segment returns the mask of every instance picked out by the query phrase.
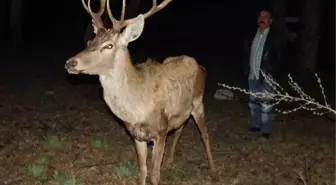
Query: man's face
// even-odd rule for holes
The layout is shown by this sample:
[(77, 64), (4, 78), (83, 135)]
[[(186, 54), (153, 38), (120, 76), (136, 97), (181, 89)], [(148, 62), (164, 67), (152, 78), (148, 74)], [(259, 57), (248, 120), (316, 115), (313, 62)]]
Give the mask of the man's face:
[(260, 28), (265, 28), (269, 27), (272, 21), (271, 18), (270, 13), (267, 11), (261, 11), (258, 18), (258, 24)]

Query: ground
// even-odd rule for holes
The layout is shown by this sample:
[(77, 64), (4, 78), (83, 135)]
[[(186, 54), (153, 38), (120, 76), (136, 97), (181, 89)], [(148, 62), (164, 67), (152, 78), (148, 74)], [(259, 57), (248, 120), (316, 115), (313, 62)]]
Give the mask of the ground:
[[(17, 53), (9, 53), (0, 72), (3, 76), (0, 88), (0, 184), (74, 184), (75, 179), (87, 185), (136, 184), (137, 158), (132, 140), (118, 120), (111, 113), (105, 104), (102, 98), (101, 88), (96, 77), (74, 76), (67, 75), (63, 67), (65, 60), (70, 54), (59, 56), (54, 54), (57, 50), (53, 49), (45, 52), (40, 52), (37, 56), (28, 52), (24, 53), (25, 58), (17, 58)], [(247, 131), (249, 118), (246, 99), (244, 95), (229, 101), (221, 101), (213, 99), (213, 94), (218, 87), (217, 82), (235, 83), (234, 76), (236, 72), (228, 71), (223, 73), (224, 68), (219, 69), (216, 65), (205, 64), (208, 71), (207, 87), (204, 100), (206, 113), (206, 123), (210, 137), (213, 155), (220, 178), (220, 182), (212, 183), (207, 172), (207, 160), (198, 130), (193, 121), (189, 121), (178, 144), (175, 161), (171, 167), (163, 165), (161, 184), (201, 185), (212, 184), (227, 185), (231, 184), (250, 185), (255, 184), (262, 185), (277, 184), (282, 185), (307, 184), (333, 184), (335, 177), (335, 122), (323, 116), (315, 116), (307, 112), (300, 112), (287, 115), (278, 114), (275, 118), (273, 131), (271, 139), (267, 141), (261, 140), (258, 134), (252, 134)], [(168, 150), (170, 142), (168, 137)]]

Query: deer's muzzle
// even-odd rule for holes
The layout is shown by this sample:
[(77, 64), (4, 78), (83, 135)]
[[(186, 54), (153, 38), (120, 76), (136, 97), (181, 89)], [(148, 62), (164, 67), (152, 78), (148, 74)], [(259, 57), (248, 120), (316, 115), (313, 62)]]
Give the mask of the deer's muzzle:
[(72, 59), (71, 59), (66, 62), (65, 67), (69, 73), (76, 74), (80, 73), (79, 72), (79, 71), (74, 68), (77, 66), (78, 62), (76, 60)]

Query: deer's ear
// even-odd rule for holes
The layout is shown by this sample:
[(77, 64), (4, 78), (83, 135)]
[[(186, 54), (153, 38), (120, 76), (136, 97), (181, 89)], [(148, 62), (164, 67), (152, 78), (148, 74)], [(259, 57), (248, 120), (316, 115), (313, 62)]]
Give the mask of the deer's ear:
[(127, 44), (137, 39), (138, 39), (142, 32), (144, 27), (144, 17), (142, 14), (138, 15), (134, 22), (128, 25), (125, 29), (121, 35), (121, 37), (124, 43), (122, 43), (127, 45)]

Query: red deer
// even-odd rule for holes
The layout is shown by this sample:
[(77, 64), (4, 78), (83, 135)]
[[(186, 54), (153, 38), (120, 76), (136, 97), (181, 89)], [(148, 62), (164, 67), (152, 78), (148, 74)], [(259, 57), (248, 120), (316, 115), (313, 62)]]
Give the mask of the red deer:
[[(91, 16), (94, 28), (95, 38), (88, 42), (87, 48), (77, 54), (66, 61), (65, 67), (70, 74), (80, 74), (99, 75), (99, 79), (102, 86), (104, 99), (108, 106), (114, 114), (124, 122), (126, 128), (130, 133), (134, 139), (136, 149), (138, 157), (139, 172), (138, 176), (140, 185), (145, 185), (147, 174), (147, 167), (146, 163), (147, 155), (147, 143), (153, 141), (152, 158), (152, 171), (150, 180), (152, 185), (158, 185), (160, 180), (160, 169), (163, 158), (167, 133), (170, 131), (175, 130), (170, 152), (168, 153), (167, 162), (169, 164), (173, 161), (175, 148), (187, 120), (192, 115), (200, 131), (203, 142), (206, 150), (210, 171), (210, 175), (213, 180), (218, 180), (212, 155), (210, 143), (205, 123), (203, 97), (205, 87), (206, 73), (205, 69), (197, 63), (195, 59), (186, 55), (170, 57), (167, 58), (161, 63), (151, 60), (133, 66), (128, 49), (129, 43), (138, 39), (142, 32), (144, 27), (144, 20), (168, 5), (173, 0), (165, 0), (161, 3), (157, 5), (156, 0), (153, 0), (153, 6), (149, 11), (134, 18), (124, 20), (125, 10), (125, 0), (123, 2), (121, 17), (119, 21), (114, 18), (110, 9), (109, 0), (100, 0), (101, 5), (98, 13), (92, 12), (89, 0), (88, 5), (82, 0), (83, 6)], [(110, 29), (105, 28), (100, 17), (103, 13), (106, 6), (109, 17), (114, 27)], [(120, 30), (125, 27), (124, 32)]]

